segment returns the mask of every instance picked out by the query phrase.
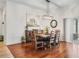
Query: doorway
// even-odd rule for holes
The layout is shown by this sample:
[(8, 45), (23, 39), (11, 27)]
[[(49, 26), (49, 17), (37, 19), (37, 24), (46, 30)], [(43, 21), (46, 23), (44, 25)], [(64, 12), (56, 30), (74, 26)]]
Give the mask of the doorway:
[(65, 41), (70, 42), (72, 42), (79, 43), (79, 33), (78, 35), (79, 29), (79, 25), (78, 27), (79, 23), (79, 20), (76, 18), (64, 18), (63, 22), (64, 26), (63, 25), (64, 29), (64, 37)]

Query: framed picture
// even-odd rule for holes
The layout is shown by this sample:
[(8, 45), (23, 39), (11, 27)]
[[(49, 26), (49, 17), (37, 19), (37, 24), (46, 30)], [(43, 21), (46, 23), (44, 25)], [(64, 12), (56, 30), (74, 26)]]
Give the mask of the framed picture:
[(50, 26), (53, 28), (57, 27), (57, 21), (56, 20), (52, 20), (50, 23)]

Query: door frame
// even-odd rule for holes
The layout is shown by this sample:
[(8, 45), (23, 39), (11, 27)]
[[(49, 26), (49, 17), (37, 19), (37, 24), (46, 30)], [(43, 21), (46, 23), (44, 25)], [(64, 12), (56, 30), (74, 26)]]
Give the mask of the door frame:
[[(72, 21), (76, 20), (75, 28), (77, 29), (75, 30), (76, 34), (78, 34), (78, 18), (65, 18), (63, 19), (63, 33), (64, 33), (64, 36), (63, 37), (64, 37), (64, 41), (66, 41), (67, 39), (66, 39), (66, 22), (67, 22), (67, 19), (68, 19)], [(73, 39), (70, 41), (73, 42)], [(73, 33), (73, 32), (72, 32)], [(72, 35), (73, 35), (73, 34)], [(73, 38), (74, 38), (74, 37)]]

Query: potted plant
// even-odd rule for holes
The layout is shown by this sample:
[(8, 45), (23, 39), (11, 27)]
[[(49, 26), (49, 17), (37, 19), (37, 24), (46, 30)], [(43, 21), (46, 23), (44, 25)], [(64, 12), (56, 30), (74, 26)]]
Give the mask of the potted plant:
[(26, 42), (25, 37), (23, 35), (21, 38), (21, 42), (24, 43)]
[(45, 28), (46, 34), (48, 34), (48, 27)]

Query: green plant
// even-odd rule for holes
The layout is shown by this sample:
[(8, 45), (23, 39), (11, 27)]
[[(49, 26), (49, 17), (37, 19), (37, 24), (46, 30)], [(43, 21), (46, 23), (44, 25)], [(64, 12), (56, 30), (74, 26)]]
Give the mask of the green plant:
[(46, 34), (48, 34), (48, 27), (45, 28)]
[(23, 35), (21, 38), (21, 42), (24, 43), (25, 41), (25, 37)]

